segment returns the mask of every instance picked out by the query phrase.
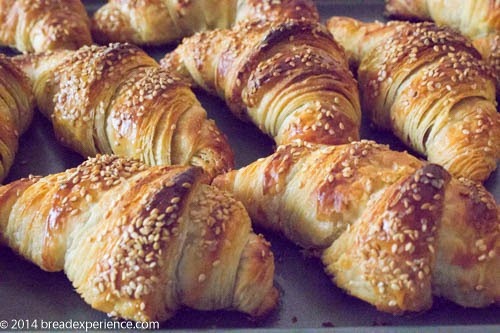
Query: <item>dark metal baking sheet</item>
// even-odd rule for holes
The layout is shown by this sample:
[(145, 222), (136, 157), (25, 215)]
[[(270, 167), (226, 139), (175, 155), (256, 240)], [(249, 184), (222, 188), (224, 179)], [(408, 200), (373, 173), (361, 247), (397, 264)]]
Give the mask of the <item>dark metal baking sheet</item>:
[[(175, 317), (160, 326), (165, 329), (261, 329), (327, 329), (334, 327), (343, 331), (350, 328), (374, 330), (383, 326), (383, 332), (390, 327), (412, 331), (418, 331), (424, 327), (441, 327), (448, 331), (471, 329), (475, 331), (492, 331), (500, 328), (500, 308), (493, 306), (483, 309), (465, 309), (445, 300), (436, 299), (432, 309), (424, 313), (395, 316), (379, 312), (366, 303), (346, 294), (331, 283), (318, 259), (305, 256), (301, 249), (277, 235), (258, 229), (271, 241), (276, 260), (275, 284), (282, 291), (279, 307), (268, 317), (259, 321), (255, 321), (240, 313), (223, 311), (205, 312), (182, 310)], [(46, 273), (5, 247), (0, 246), (0, 320), (28, 319), (35, 320), (79, 321), (108, 320), (106, 315), (92, 309), (81, 299), (63, 273)], [(59, 145), (52, 134), (51, 124), (38, 114), (29, 130), (22, 138), (20, 150), (6, 182), (31, 174), (45, 175), (72, 167), (83, 161), (82, 157)], [(243, 123), (233, 117), (221, 101), (197, 91), (197, 95), (208, 111), (209, 115), (227, 135), (236, 154), (236, 164), (240, 167), (271, 153), (273, 149), (272, 141), (257, 131), (253, 125)], [(353, 16), (363, 20), (383, 20), (383, 0), (351, 1), (332, 1), (316, 1), (323, 18), (335, 15)], [(390, 144), (394, 149), (405, 149), (402, 145), (388, 133), (375, 133), (365, 123), (362, 133), (363, 137)], [(486, 182), (486, 187), (495, 194), (496, 201), (500, 202), (500, 172), (496, 171)], [(166, 52), (169, 47), (146, 49), (149, 53), (158, 58)], [(96, 8), (104, 1), (85, 1), (90, 11)]]

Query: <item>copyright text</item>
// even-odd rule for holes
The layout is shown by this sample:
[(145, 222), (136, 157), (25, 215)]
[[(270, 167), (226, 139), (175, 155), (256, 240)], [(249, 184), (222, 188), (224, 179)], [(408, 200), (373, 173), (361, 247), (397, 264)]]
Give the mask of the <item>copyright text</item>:
[(7, 320), (0, 320), (0, 330), (77, 330), (81, 331), (104, 330), (152, 330), (159, 329), (159, 322), (155, 321), (147, 322), (121, 321), (111, 320), (94, 321), (64, 320), (63, 321), (38, 319), (9, 319)]

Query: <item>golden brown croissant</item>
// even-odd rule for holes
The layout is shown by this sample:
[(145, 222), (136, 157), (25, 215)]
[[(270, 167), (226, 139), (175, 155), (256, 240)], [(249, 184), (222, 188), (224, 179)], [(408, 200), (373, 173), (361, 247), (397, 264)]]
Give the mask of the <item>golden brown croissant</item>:
[(469, 180), (452, 178), (441, 166), (425, 163), (406, 153), (394, 151), (370, 141), (361, 141), (345, 145), (331, 146), (296, 143), (279, 147), (273, 155), (259, 160), (239, 170), (235, 170), (215, 178), (214, 185), (232, 192), (246, 207), (252, 219), (266, 228), (278, 231), (301, 246), (319, 251), (326, 269), (338, 286), (384, 311), (395, 313), (426, 310), (432, 306), (432, 294), (442, 296), (467, 307), (481, 307), (500, 301), (500, 287), (498, 271), (500, 264), (500, 211), (492, 195), (481, 186)]
[(30, 76), (34, 83), (34, 89), (39, 109), (52, 121), (57, 136), (62, 143), (72, 148), (84, 156), (93, 156), (99, 153), (115, 154), (139, 159), (150, 165), (175, 164), (200, 166), (212, 176), (226, 171), (233, 167), (233, 154), (225, 136), (217, 129), (213, 120), (207, 120), (206, 112), (188, 86), (161, 68), (154, 59), (133, 45), (116, 43), (106, 47), (86, 46), (76, 51), (61, 51), (35, 55), (22, 55), (14, 58)]
[(142, 1), (122, 0), (111, 0), (94, 14), (92, 25), (94, 39), (99, 43), (118, 42), (129, 42), (140, 45), (148, 44), (152, 45), (168, 43), (193, 34), (199, 31), (211, 30), (217, 28), (228, 28), (235, 23), (248, 20), (267, 21), (275, 21), (287, 18), (302, 18), (318, 20), (319, 16), (313, 0), (192, 0), (188, 1), (182, 0), (169, 1), (165, 0)]
[(16, 151), (17, 152), (19, 136), (27, 129), (31, 122), (33, 116), (34, 104), (34, 98), (32, 92), (32, 88), (28, 78), (11, 60), (4, 55), (0, 53), (0, 182), (4, 179), (13, 163)]
[(309, 142), (329, 144), (338, 144), (358, 139), (361, 118), (357, 85), (350, 71), (343, 51), (323, 26), (309, 21), (288, 20), (279, 24), (241, 24), (230, 30), (216, 30), (200, 33), (185, 39), (181, 45), (161, 61), (161, 65), (169, 70), (173, 71), (209, 92), (224, 98), (231, 111), (241, 118), (250, 120), (279, 144), (283, 144), (299, 139)]
[(90, 28), (90, 22), (85, 8), (80, 0), (0, 0), (0, 44), (14, 47), (21, 51), (36, 52), (58, 49), (75, 49), (92, 43)]
[(138, 161), (107, 155), (99, 155), (89, 159), (76, 168), (42, 178), (32, 177), (21, 179), (0, 188), (0, 234), (4, 243), (46, 271), (64, 271), (84, 300), (94, 308), (121, 318), (143, 321), (168, 319), (182, 306), (203, 310), (233, 309), (258, 317), (273, 309), (279, 293), (273, 286), (274, 262), (269, 243), (252, 231), (249, 217), (243, 206), (227, 193), (207, 184), (199, 168), (183, 166), (165, 166), (147, 167)]
[(439, 25), (445, 25), (456, 29), (473, 40), (474, 45), (488, 62), (493, 66), (497, 76), (497, 84), (499, 84), (500, 76), (500, 1), (496, 0), (410, 0), (386, 0), (386, 12), (388, 16), (405, 19), (433, 20)]
[(378, 127), (391, 130), (404, 142), (418, 152), (426, 156), (430, 162), (442, 165), (455, 176), (462, 176), (477, 180), (485, 180), (495, 168), (497, 160), (500, 156), (500, 116), (497, 112), (495, 97), (495, 83), (490, 70), (466, 38), (448, 28), (438, 28), (432, 23), (411, 23), (394, 21), (387, 24), (379, 23), (363, 23), (352, 18), (334, 17), (327, 22), (329, 29), (352, 57), (354, 63), (359, 62), (358, 74), (363, 110)]

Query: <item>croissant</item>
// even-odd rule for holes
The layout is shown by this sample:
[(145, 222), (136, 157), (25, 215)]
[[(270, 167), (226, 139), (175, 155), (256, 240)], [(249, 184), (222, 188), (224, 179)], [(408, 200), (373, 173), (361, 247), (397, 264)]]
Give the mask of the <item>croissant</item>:
[(0, 182), (4, 179), (13, 163), (18, 147), (19, 136), (26, 131), (30, 124), (33, 116), (34, 104), (34, 98), (31, 89), (31, 85), (25, 74), (8, 58), (4, 55), (0, 53)]
[(129, 42), (139, 45), (147, 44), (152, 45), (166, 44), (194, 34), (195, 32), (230, 27), (237, 22), (249, 20), (266, 21), (277, 21), (286, 18), (304, 18), (318, 20), (319, 16), (313, 0), (283, 0), (279, 1), (269, 0), (192, 0), (188, 1), (180, 0), (169, 1), (165, 0), (145, 1), (119, 0), (111, 0), (106, 4), (97, 10), (92, 19), (92, 33), (95, 40), (100, 43), (119, 42)]
[(0, 44), (13, 47), (24, 52), (39, 52), (57, 49), (75, 49), (92, 43), (90, 28), (90, 22), (85, 8), (80, 0), (0, 0)]
[(183, 43), (162, 59), (161, 65), (169, 71), (174, 71), (194, 85), (223, 98), (232, 112), (238, 117), (251, 121), (279, 144), (285, 144), (297, 139), (309, 142), (328, 144), (338, 144), (358, 139), (361, 115), (357, 85), (348, 67), (344, 52), (324, 27), (318, 23), (307, 21), (288, 20), (277, 24), (257, 24), (251, 23), (239, 25), (230, 30), (216, 30), (199, 33), (189, 38), (184, 39)]
[(432, 23), (391, 22), (386, 24), (380, 23), (363, 23), (352, 18), (334, 17), (327, 22), (328, 27), (340, 44), (345, 47), (353, 62), (359, 64), (358, 74), (363, 110), (376, 126), (393, 131), (396, 136), (416, 151), (426, 156), (430, 162), (442, 165), (455, 176), (462, 176), (481, 181), (486, 179), (495, 168), (497, 160), (500, 156), (500, 116), (497, 112), (495, 97), (495, 82), (489, 69), (466, 38), (448, 28), (438, 28)]
[(106, 46), (85, 46), (76, 51), (65, 50), (35, 55), (22, 55), (13, 58), (28, 73), (34, 84), (34, 90), (39, 109), (47, 118), (51, 119), (58, 139), (84, 156), (93, 156), (99, 153), (114, 154), (139, 159), (151, 165), (174, 164), (201, 166), (211, 177), (233, 167), (233, 154), (225, 136), (219, 131), (212, 120), (208, 120), (205, 111), (187, 84), (162, 69), (155, 60), (134, 45), (117, 43)]
[(500, 278), (497, 271), (500, 266), (500, 211), (492, 195), (481, 185), (470, 180), (453, 178), (439, 165), (425, 163), (407, 153), (392, 151), (387, 147), (370, 141), (360, 141), (345, 145), (333, 146), (297, 143), (278, 147), (276, 152), (241, 169), (216, 177), (213, 184), (234, 194), (235, 198), (244, 204), (254, 222), (270, 230), (278, 231), (297, 244), (319, 253), (328, 273), (332, 275), (334, 282), (349, 293), (374, 305), (380, 310), (396, 314), (408, 311), (422, 311), (432, 307), (432, 295), (442, 296), (466, 307), (483, 307), (500, 300)]
[(161, 166), (149, 167), (135, 160), (107, 155), (99, 155), (66, 172), (43, 177), (31, 177), (18, 180), (0, 188), (0, 233), (2, 241), (14, 250), (46, 271), (64, 271), (84, 300), (94, 308), (117, 317), (139, 321), (165, 320), (173, 316), (180, 307), (185, 306), (201, 310), (233, 309), (255, 316), (263, 315), (275, 307), (278, 293), (273, 286), (274, 262), (269, 243), (260, 235), (253, 233), (248, 215), (243, 206), (227, 193), (209, 185), (199, 168), (186, 166)]
[(402, 0), (386, 0), (386, 12), (388, 16), (405, 19), (433, 20), (439, 25), (445, 25), (456, 29), (473, 40), (474, 45), (480, 52), (488, 63), (493, 67), (497, 77), (497, 90), (500, 85), (500, 2), (497, 0), (457, 0), (453, 1), (447, 0), (418, 0), (414, 1)]

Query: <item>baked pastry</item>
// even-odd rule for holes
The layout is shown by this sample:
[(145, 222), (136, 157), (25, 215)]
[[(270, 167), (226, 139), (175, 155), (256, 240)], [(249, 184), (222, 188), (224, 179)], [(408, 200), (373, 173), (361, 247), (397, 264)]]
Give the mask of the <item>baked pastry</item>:
[(492, 69), (496, 82), (497, 101), (500, 101), (500, 33), (497, 32), (496, 34), (492, 34), (484, 38), (480, 38), (473, 40), (473, 44), (476, 49), (482, 54), (483, 58), (486, 62)]
[(174, 71), (194, 85), (223, 98), (232, 112), (238, 117), (252, 121), (262, 131), (274, 139), (277, 144), (284, 144), (298, 139), (309, 142), (329, 144), (339, 144), (358, 139), (361, 116), (357, 84), (350, 71), (343, 51), (324, 27), (318, 23), (307, 21), (288, 20), (277, 24), (259, 24), (251, 23), (238, 25), (230, 30), (214, 30), (200, 33), (185, 39), (177, 48), (162, 59), (161, 65), (169, 71)]
[(227, 193), (207, 184), (200, 168), (181, 166), (164, 166), (148, 167), (138, 161), (107, 155), (99, 155), (66, 172), (42, 177), (31, 177), (18, 180), (0, 188), (0, 237), (5, 244), (46, 271), (64, 271), (84, 300), (94, 308), (116, 317), (140, 321), (167, 320), (182, 306), (202, 310), (233, 309), (258, 317), (275, 308), (278, 292), (273, 286), (274, 262), (269, 246), (262, 236), (253, 233), (250, 220), (243, 206)]
[(473, 43), (483, 56), (486, 61), (493, 67), (497, 77), (497, 90), (500, 86), (500, 2), (497, 0), (457, 0), (453, 1), (447, 0), (418, 0), (414, 1), (402, 0), (386, 0), (386, 12), (388, 16), (401, 19), (422, 20), (433, 20), (439, 25), (449, 26), (459, 31), (473, 40)]
[(313, 0), (192, 0), (188, 1), (182, 0), (167, 1), (163, 0), (146, 1), (118, 0), (111, 0), (95, 12), (92, 21), (93, 38), (99, 43), (120, 42), (129, 42), (139, 45), (156, 45), (169, 43), (194, 34), (196, 32), (221, 28), (230, 28), (234, 23), (248, 20), (267, 21), (275, 21), (287, 18), (302, 18), (319, 20), (319, 16)]
[(235, 170), (215, 178), (213, 184), (234, 194), (235, 198), (244, 204), (254, 222), (268, 229), (277, 231), (303, 247), (318, 252), (334, 282), (349, 293), (374, 305), (380, 310), (392, 313), (427, 310), (432, 306), (432, 295), (441, 296), (467, 307), (483, 307), (500, 300), (500, 287), (498, 271), (500, 264), (500, 211), (492, 195), (481, 185), (470, 180), (453, 178), (440, 166), (423, 162), (407, 153), (392, 151), (387, 147), (370, 141), (362, 141), (344, 145), (331, 146), (296, 143), (279, 147), (273, 155), (259, 160), (239, 170)]
[(495, 96), (495, 82), (490, 69), (484, 63), (480, 55), (465, 37), (448, 28), (440, 28), (430, 22), (414, 23), (393, 21), (388, 23), (364, 23), (347, 17), (333, 17), (327, 23), (329, 29), (351, 57), (351, 62), (359, 64), (357, 73), (360, 87), (363, 110), (377, 127), (391, 130), (400, 139), (417, 152), (426, 156), (430, 162), (442, 165), (455, 176), (462, 176), (477, 180), (485, 180), (496, 167), (497, 160), (500, 156), (500, 115), (497, 111)]
[(92, 43), (90, 28), (90, 21), (85, 8), (80, 0), (0, 0), (0, 44), (13, 47), (24, 52), (39, 52), (57, 49), (76, 49), (84, 45), (88, 45)]
[(0, 53), (0, 182), (4, 179), (13, 163), (18, 147), (18, 142), (20, 135), (26, 131), (30, 124), (33, 116), (34, 104), (34, 99), (30, 82), (24, 73), (8, 58), (4, 55)]
[(33, 81), (38, 107), (47, 118), (51, 119), (58, 139), (65, 145), (85, 156), (93, 156), (99, 153), (112, 154), (140, 159), (150, 165), (176, 164), (201, 166), (210, 176), (224, 172), (233, 167), (233, 154), (225, 136), (219, 131), (212, 120), (207, 120), (206, 113), (189, 86), (161, 68), (156, 61), (136, 46), (116, 43), (108, 46), (86, 46), (76, 51), (65, 50), (35, 55), (23, 55), (13, 58), (28, 74)]

